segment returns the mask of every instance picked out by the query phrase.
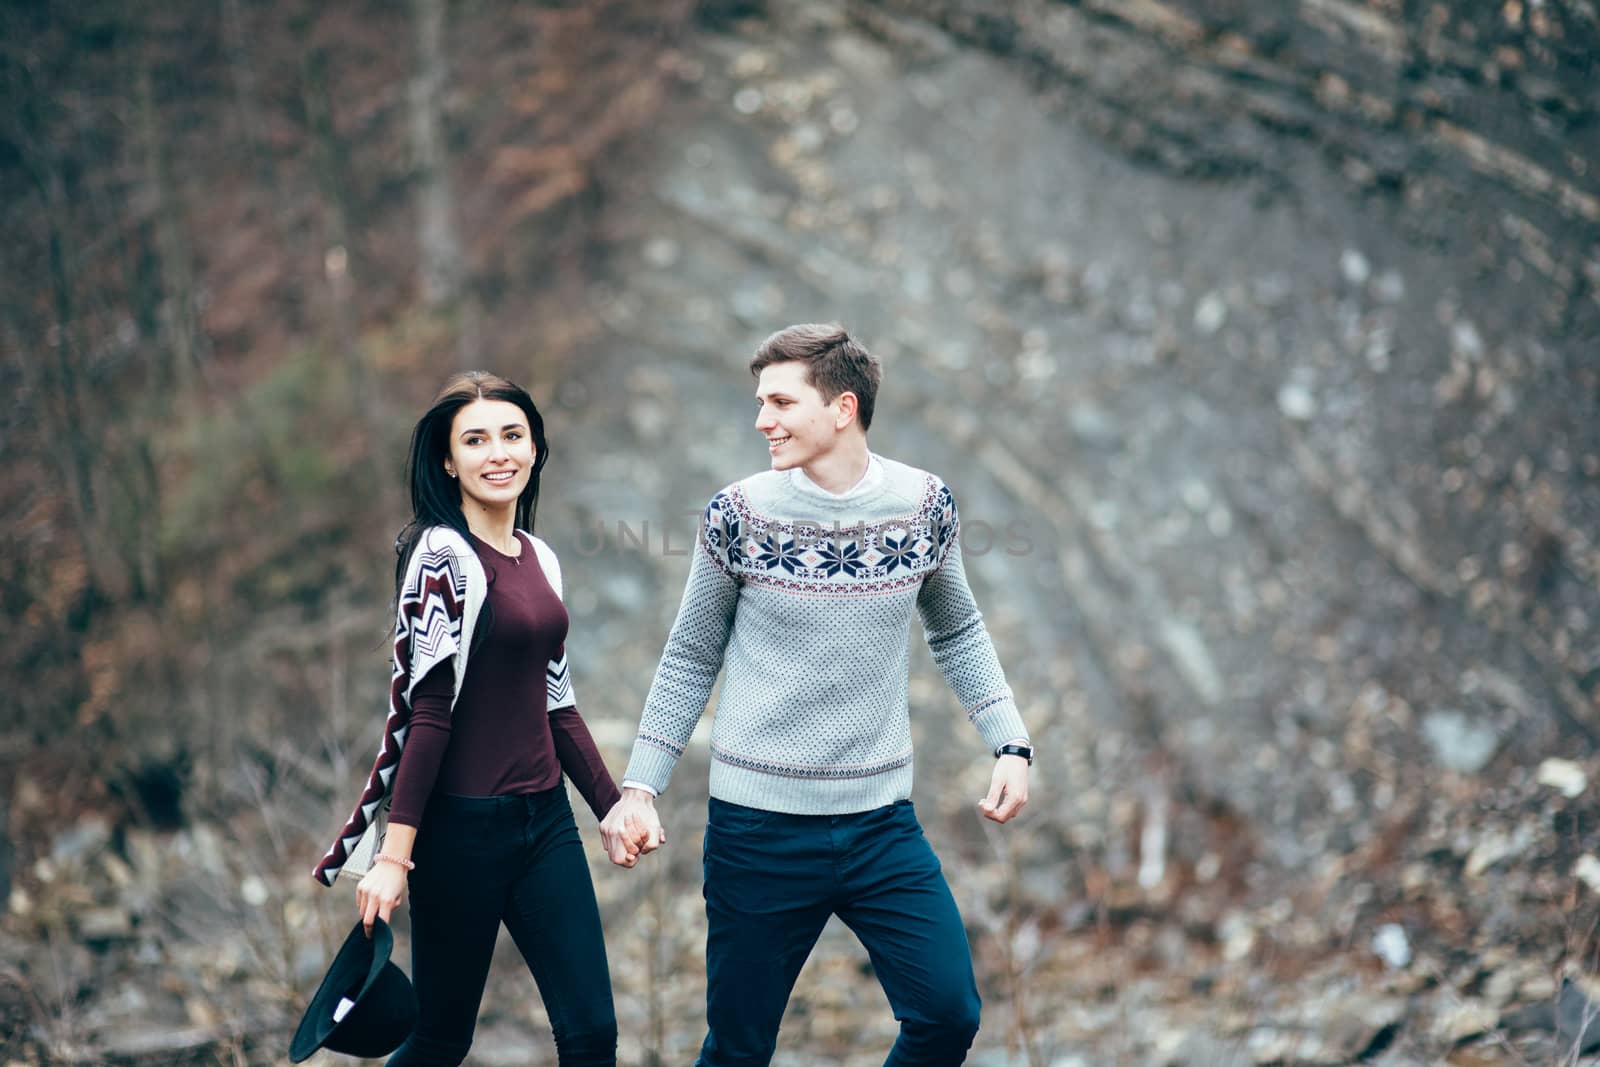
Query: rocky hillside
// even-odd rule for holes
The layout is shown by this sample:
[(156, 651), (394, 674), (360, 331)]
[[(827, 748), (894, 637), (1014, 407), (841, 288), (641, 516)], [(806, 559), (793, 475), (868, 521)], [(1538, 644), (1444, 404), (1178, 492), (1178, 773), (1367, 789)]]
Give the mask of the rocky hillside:
[[(800, 4), (712, 3), (602, 23), (557, 5), (505, 19), (495, 4), (466, 5), (444, 34), (455, 86), (444, 109), (469, 280), (461, 303), (421, 312), (401, 68), (354, 23), (330, 15), (300, 27), (330, 58), (332, 120), (351, 192), (340, 232), (307, 110), (262, 125), (276, 180), (194, 155), (213, 181), (176, 199), (210, 303), (198, 325), (212, 377), (152, 451), (161, 519), (120, 577), (61, 567), (46, 594), (18, 579), (8, 595), (60, 624), (41, 656), (65, 680), (9, 749), (12, 892), (0, 976), (0, 1037), (22, 1062), (273, 1062), (346, 912), (303, 877), (377, 730), (387, 540), (400, 507), (357, 471), (394, 470), (416, 402), (467, 352), (528, 382), (548, 409), (553, 451), (539, 527), (565, 557), (583, 708), (619, 764), (681, 587), (695, 514), (717, 487), (763, 465), (742, 362), (758, 339), (788, 321), (843, 320), (886, 362), (874, 447), (945, 473), (962, 504), (971, 576), (1042, 754), (1028, 819), (996, 834), (971, 813), (988, 767), (924, 657), (914, 679), (919, 803), (968, 918), (987, 1007), (974, 1061), (986, 1064), (1558, 1063), (1583, 1032), (1596, 970), (1600, 692), (1600, 218), (1592, 5), (1581, 4), (843, 1)], [(630, 1062), (682, 1062), (700, 1039), (698, 835), (705, 755), (694, 751), (674, 781), (670, 853), (630, 876), (597, 868)], [(858, 948), (833, 929), (799, 985), (782, 1043), (787, 1063), (878, 1063), (892, 1028)], [(476, 1063), (554, 1061), (531, 985), (508, 957), (492, 979)], [(244, 4), (254, 49), (213, 25), (217, 86), (289, 27)], [(6, 498), (37, 529), (68, 530), (71, 511), (37, 485)], [(266, 252), (309, 203), (299, 264)], [(19, 361), (33, 356), (38, 308), (12, 320)], [(194, 477), (210, 458), (247, 490), (223, 495)], [(236, 133), (238, 119), (195, 108), (197, 128)], [(73, 751), (48, 715), (76, 722), (92, 743)], [(339, 450), (303, 447), (320, 424), (338, 425)], [(33, 398), (55, 398), (60, 377), (21, 379)], [(342, 315), (341, 262), (361, 295)], [(160, 591), (137, 593), (146, 556)], [(291, 293), (301, 320), (268, 314)], [(128, 381), (102, 358), (97, 382)], [(276, 537), (237, 538), (245, 520)]]

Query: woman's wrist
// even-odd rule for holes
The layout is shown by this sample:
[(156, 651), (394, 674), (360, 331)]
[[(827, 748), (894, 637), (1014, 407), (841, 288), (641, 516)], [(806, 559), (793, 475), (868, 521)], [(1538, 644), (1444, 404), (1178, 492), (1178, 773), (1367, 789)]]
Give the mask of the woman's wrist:
[(382, 861), (392, 863), (400, 866), (408, 872), (415, 869), (415, 863), (408, 858), (388, 854), (379, 851), (374, 857), (375, 861)]

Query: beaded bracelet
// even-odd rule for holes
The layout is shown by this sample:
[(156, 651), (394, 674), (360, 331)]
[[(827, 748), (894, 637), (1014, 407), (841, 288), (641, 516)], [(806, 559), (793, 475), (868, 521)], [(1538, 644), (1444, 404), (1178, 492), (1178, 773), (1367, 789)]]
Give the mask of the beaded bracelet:
[(388, 862), (396, 864), (404, 868), (408, 872), (415, 869), (415, 863), (409, 859), (399, 857), (386, 854), (380, 852), (375, 855), (374, 859)]

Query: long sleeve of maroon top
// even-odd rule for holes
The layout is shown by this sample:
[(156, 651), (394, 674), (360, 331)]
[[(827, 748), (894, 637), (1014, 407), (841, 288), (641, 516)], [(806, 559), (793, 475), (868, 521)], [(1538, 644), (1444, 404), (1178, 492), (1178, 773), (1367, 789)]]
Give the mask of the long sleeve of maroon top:
[(602, 819), (620, 799), (620, 791), (602, 760), (588, 727), (574, 705), (549, 711), (550, 729), (560, 765), (597, 818)]
[(509, 557), (473, 539), (489, 579), (490, 630), (471, 655), (461, 693), (451, 709), (455, 681), (452, 663), (439, 664), (414, 688), (408, 732), (395, 780), (389, 820), (400, 825), (420, 826), (428, 797), (437, 792), (468, 796), (516, 795), (554, 788), (564, 770), (597, 817), (602, 817), (621, 796), (576, 707), (547, 708), (546, 668), (561, 655), (568, 626), (568, 614), (541, 571), (531, 544), (524, 541), (521, 557)]

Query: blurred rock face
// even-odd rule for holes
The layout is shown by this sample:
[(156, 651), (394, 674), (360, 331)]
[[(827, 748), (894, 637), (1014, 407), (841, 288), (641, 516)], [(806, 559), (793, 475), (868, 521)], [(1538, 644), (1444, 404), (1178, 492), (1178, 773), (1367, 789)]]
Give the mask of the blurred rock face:
[[(842, 8), (823, 5), (732, 13), (666, 62), (678, 85), (650, 167), (630, 188), (616, 272), (599, 307), (611, 335), (564, 420), (577, 446), (547, 522), (585, 527), (650, 516), (688, 540), (693, 514), (716, 487), (766, 465), (751, 420), (746, 357), (770, 329), (815, 319), (844, 321), (886, 364), (873, 446), (946, 474), (962, 504), (971, 574), (1031, 720), (1078, 801), (1120, 788), (1158, 762), (1164, 780), (1246, 813), (1265, 835), (1264, 859), (1287, 864), (1359, 842), (1415, 776), (1496, 774), (1595, 735), (1600, 556), (1589, 535), (1600, 515), (1600, 367), (1589, 357), (1596, 303), (1583, 266), (1595, 252), (1583, 168), (1560, 135), (1583, 96), (1572, 26), (1438, 5), (1415, 26), (1362, 4), (1162, 6), (905, 2)], [(636, 587), (656, 585), (658, 626), (669, 622), (684, 559), (626, 545), (608, 556), (589, 615), (619, 657), (637, 643)], [(927, 681), (923, 782), (968, 764), (973, 743)], [(1481, 59), (1506, 73), (1492, 86), (1462, 72)]]
[[(1546, 758), (1591, 753), (1600, 721), (1600, 553), (1600, 394), (1592, 131), (1582, 124), (1593, 26), (1546, 6), (1435, 4), (1413, 18), (1376, 4), (882, 2), (726, 11), (664, 62), (676, 81), (653, 151), (617, 208), (615, 271), (597, 300), (608, 338), (556, 419), (574, 446), (548, 536), (644, 517), (682, 533), (715, 488), (765, 466), (743, 363), (762, 336), (793, 321), (842, 320), (885, 362), (873, 447), (946, 475), (963, 507), (968, 569), (1041, 752), (1033, 810), (1002, 847), (966, 810), (988, 767), (928, 664), (913, 679), (919, 803), (941, 844), (996, 997), (1017, 996), (1016, 975), (1053, 1005), (1031, 1051), (1077, 1047), (1138, 1062), (1438, 1062), (1442, 1050), (1476, 1041), (1516, 1006), (1553, 996), (1551, 930), (1581, 928), (1594, 903), (1577, 884), (1595, 864), (1594, 796), (1533, 780)], [(622, 678), (646, 678), (675, 608), (686, 560), (612, 539), (612, 547), (573, 566), (595, 591), (578, 616)], [(840, 1031), (815, 985), (798, 990), (791, 1047), (828, 1050)], [(589, 705), (630, 731), (643, 681)], [(705, 780), (695, 752), (674, 780), (679, 810)], [(1541, 1023), (1513, 1031), (1534, 1056), (1557, 1028)], [(824, 941), (816, 967), (846, 966), (850, 948)], [(1589, 950), (1567, 937), (1563, 967)]]
[[(697, 26), (649, 56), (670, 83), (660, 112), (628, 151), (635, 165), (584, 208), (604, 217), (560, 278), (587, 291), (604, 328), (590, 345), (584, 307), (491, 350), (505, 365), (561, 335), (585, 356), (533, 387), (547, 405), (553, 449), (539, 529), (564, 555), (583, 710), (612, 758), (624, 754), (680, 591), (699, 511), (716, 487), (766, 466), (744, 361), (765, 334), (793, 321), (843, 320), (886, 364), (873, 447), (946, 476), (963, 507), (967, 566), (1040, 750), (1030, 813), (999, 837), (971, 813), (989, 764), (925, 656), (913, 677), (920, 809), (967, 915), (990, 1019), (982, 1062), (1056, 1062), (1427, 1063), (1496, 1025), (1553, 1063), (1552, 1041), (1590, 1045), (1593, 995), (1553, 974), (1587, 955), (1600, 870), (1595, 794), (1600, 595), (1596, 201), (1592, 15), (1584, 3), (1501, 3), (925, 0), (761, 5), (737, 0), (700, 5)], [(244, 775), (248, 812), (157, 832), (163, 779), (136, 781), (140, 828), (88, 811), (40, 841), (0, 842), (1, 943), (29, 981), (0, 973), (0, 1028), (64, 1059), (213, 1063), (215, 1046), (268, 1063), (349, 917), (347, 903), (311, 888), (303, 869), (347, 783), (289, 746), (272, 790)], [(626, 1062), (693, 1057), (702, 1006), (698, 831), (706, 757), (692, 749), (666, 802), (677, 843), (642, 880), (595, 870), (611, 941)], [(853, 940), (831, 926), (798, 989), (781, 1050), (790, 1062), (878, 1063), (894, 1031)], [(474, 1056), (517, 1064), (548, 1050), (545, 1021), (518, 959), (501, 953)], [(469, 231), (524, 241), (492, 165), (460, 185)], [(42, 824), (73, 780), (30, 765), (0, 797), (0, 813)], [(520, 247), (505, 259), (501, 326), (557, 254)], [(455, 70), (490, 105), (453, 112), (464, 126), (502, 105), (483, 46)], [(359, 650), (380, 644), (383, 591), (343, 623)], [(410, 215), (371, 248), (373, 266), (409, 258)], [(518, 201), (522, 212), (563, 214), (566, 177)], [(517, 38), (526, 81), (528, 114), (556, 99)], [(515, 125), (502, 144), (513, 157), (550, 128)], [(532, 41), (571, 12), (525, 8)], [(580, 189), (596, 168), (581, 154), (566, 163)], [(397, 364), (419, 379), (438, 370), (416, 353)], [(386, 676), (380, 657), (362, 666), (375, 698)], [(516, 23), (476, 7), (477, 30)]]

